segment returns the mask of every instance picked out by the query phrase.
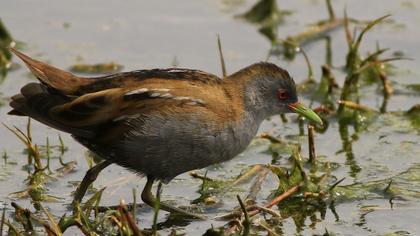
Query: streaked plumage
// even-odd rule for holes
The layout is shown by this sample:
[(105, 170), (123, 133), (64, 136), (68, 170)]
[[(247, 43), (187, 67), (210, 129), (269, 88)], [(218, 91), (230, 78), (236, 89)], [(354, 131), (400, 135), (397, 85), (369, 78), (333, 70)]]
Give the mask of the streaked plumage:
[(11, 50), (23, 60), (35, 76), (39, 79), (40, 83), (29, 83), (22, 88), (20, 94), (13, 96), (10, 105), (13, 109), (9, 114), (28, 116), (51, 127), (69, 133), (82, 144), (105, 159), (128, 168), (140, 174), (146, 175), (151, 182), (147, 186), (149, 192), (154, 179), (158, 179), (167, 182), (181, 173), (231, 159), (245, 149), (255, 135), (261, 122), (270, 115), (296, 111), (321, 124), (320, 119), (311, 111), (298, 104), (294, 82), (286, 71), (270, 63), (257, 63), (243, 69), (223, 79), (203, 71), (177, 68), (167, 69), (140, 70), (93, 78), (85, 78), (76, 76), (31, 58), (13, 49)]
[(296, 101), (294, 84), (287, 72), (272, 64), (266, 63), (254, 64), (223, 80), (214, 75), (197, 70), (181, 69), (163, 69), (141, 70), (94, 78), (82, 78), (32, 59), (21, 53), (14, 51), (28, 66), (41, 83), (30, 83), (23, 87), (20, 94), (13, 97), (10, 105), (14, 108), (9, 114), (30, 116), (47, 125), (71, 134), (82, 144), (105, 158), (142, 174), (151, 175), (159, 179), (167, 181), (179, 174), (189, 170), (205, 167), (211, 164), (231, 159), (245, 148), (255, 134), (261, 121), (268, 116), (282, 110), (267, 110), (271, 108), (258, 103), (264, 93), (260, 94), (247, 84), (266, 80), (270, 83), (260, 85), (255, 83), (256, 88), (275, 91), (269, 86), (289, 86), (291, 103)]

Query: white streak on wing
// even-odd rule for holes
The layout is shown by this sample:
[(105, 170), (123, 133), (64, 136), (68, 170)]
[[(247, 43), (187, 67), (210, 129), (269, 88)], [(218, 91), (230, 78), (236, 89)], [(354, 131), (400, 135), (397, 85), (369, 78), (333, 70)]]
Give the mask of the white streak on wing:
[(204, 105), (206, 103), (201, 99), (191, 99), (191, 101), (196, 103)]
[(121, 115), (123, 116), (120, 116), (116, 118), (113, 119), (113, 121), (119, 121), (127, 118), (127, 116), (125, 115)]
[(181, 101), (184, 100), (190, 100), (191, 98), (190, 97), (186, 97), (178, 96), (179, 97), (175, 97), (172, 99)]
[(188, 102), (185, 104), (190, 105), (196, 105), (200, 104), (201, 105), (205, 105), (206, 103), (205, 101), (201, 99), (197, 99), (189, 97), (177, 96), (179, 97), (173, 97), (174, 100), (183, 101)]
[(135, 119), (140, 117), (140, 114), (133, 114), (126, 117), (129, 119)]
[(141, 88), (139, 89), (133, 90), (124, 94), (125, 95), (127, 96), (137, 94), (141, 94), (146, 92), (149, 91), (147, 88)]
[(152, 93), (148, 96), (153, 97), (159, 97), (160, 95), (160, 93), (156, 92)]
[(173, 95), (169, 93), (165, 93), (165, 94), (160, 95), (160, 97), (165, 98), (173, 98)]
[[(186, 102), (185, 104), (190, 105), (205, 105), (206, 103), (203, 99), (193, 98), (185, 96), (174, 96), (173, 94), (169, 93), (170, 89), (164, 88), (155, 88), (151, 89), (145, 88), (141, 88), (139, 89), (135, 89), (124, 94), (126, 95), (130, 95), (141, 94), (147, 92), (148, 92), (148, 96), (152, 98), (157, 98), (155, 97), (170, 99)], [(138, 118), (138, 116), (128, 115), (124, 115), (114, 119), (113, 121), (117, 121), (125, 119)]]

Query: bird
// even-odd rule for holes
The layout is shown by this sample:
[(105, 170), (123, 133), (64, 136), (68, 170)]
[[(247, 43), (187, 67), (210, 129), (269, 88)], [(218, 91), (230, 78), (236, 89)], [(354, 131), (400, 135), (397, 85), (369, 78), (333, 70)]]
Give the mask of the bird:
[[(294, 112), (315, 123), (322, 125), (322, 120), (316, 113), (298, 101), (295, 82), (287, 71), (272, 63), (264, 62), (255, 63), (223, 78), (200, 70), (175, 68), (138, 70), (94, 77), (81, 77), (34, 59), (11, 47), (12, 52), (24, 62), (38, 81), (29, 83), (23, 86), (18, 94), (13, 96), (10, 103), (12, 110), (7, 114), (30, 117), (48, 126), (70, 134), (74, 139), (105, 160), (88, 171), (76, 192), (74, 201), (81, 202), (87, 188), (97, 177), (100, 171), (113, 163), (117, 164), (148, 178), (141, 196), (144, 202), (153, 207), (156, 201), (151, 191), (153, 183), (157, 181), (167, 183), (177, 176), (185, 172), (230, 160), (242, 152), (256, 135), (259, 127), (263, 120), (277, 114)], [(201, 216), (162, 202), (159, 209), (196, 218)]]

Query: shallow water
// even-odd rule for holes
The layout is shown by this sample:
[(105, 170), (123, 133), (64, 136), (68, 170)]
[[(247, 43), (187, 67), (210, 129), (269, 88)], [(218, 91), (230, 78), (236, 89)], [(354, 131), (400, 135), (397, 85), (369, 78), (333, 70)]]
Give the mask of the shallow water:
[[(175, 59), (180, 67), (199, 69), (221, 75), (216, 42), (216, 33), (221, 35), (227, 70), (231, 73), (252, 63), (264, 60), (270, 48), (270, 42), (258, 32), (256, 26), (234, 17), (250, 8), (254, 2), (241, 0), (193, 1), (107, 1), (45, 1), (14, 0), (1, 2), (0, 17), (15, 39), (25, 43), (24, 52), (36, 58), (66, 69), (77, 63), (100, 63), (114, 61), (124, 66), (125, 71), (143, 68), (171, 67)], [(325, 229), (343, 235), (382, 235), (386, 233), (396, 232), (420, 235), (420, 177), (398, 178), (399, 174), (417, 167), (420, 162), (420, 141), (419, 130), (413, 129), (407, 120), (391, 114), (385, 114), (380, 116), (352, 142), (352, 152), (338, 152), (343, 148), (337, 121), (332, 121), (326, 133), (316, 135), (316, 152), (326, 160), (340, 165), (333, 173), (337, 179), (346, 178), (340, 185), (360, 184), (393, 178), (401, 188), (410, 191), (401, 193), (402, 198), (395, 199), (392, 210), (388, 198), (370, 193), (351, 200), (338, 201), (335, 206), (336, 216), (330, 209), (326, 209), (325, 218), (321, 220), (321, 212), (314, 212), (315, 224), (308, 217), (299, 228), (292, 218), (285, 219), (280, 227), (285, 235), (297, 234), (308, 235), (325, 233)], [(389, 78), (395, 83), (395, 94), (390, 98), (387, 108), (389, 112), (405, 111), (420, 101), (420, 92), (404, 90), (404, 84), (420, 84), (418, 61), (420, 57), (419, 41), (420, 33), (420, 3), (415, 1), (372, 0), (368, 1), (359, 0), (345, 1), (333, 1), (337, 16), (341, 16), (346, 5), (350, 18), (369, 20), (390, 13), (393, 22), (381, 24), (368, 34), (362, 46), (363, 55), (368, 51), (373, 51), (377, 41), (383, 47), (403, 52), (405, 56), (414, 60), (393, 62), (398, 69), (396, 74)], [(25, 189), (27, 172), (20, 167), (27, 163), (22, 144), (6, 128), (0, 128), (0, 151), (8, 151), (9, 161), (17, 164), (0, 163), (0, 202), (8, 206), (11, 201), (16, 201), (23, 206), (32, 208), (27, 199), (17, 200), (10, 197), (10, 193)], [(46, 203), (55, 216), (60, 216), (69, 210), (62, 205), (68, 204), (75, 187), (68, 182), (81, 180), (87, 168), (84, 149), (66, 134), (61, 135), (69, 149), (64, 156), (65, 161), (77, 161), (77, 170), (48, 184), (49, 194), (63, 198), (54, 203)], [(142, 189), (145, 180), (114, 164), (103, 171), (95, 184), (96, 188), (107, 187), (102, 201), (102, 205), (116, 205), (122, 198), (129, 202), (132, 198), (132, 188)], [(324, 1), (317, 0), (279, 1), (280, 8), (293, 11), (278, 28), (280, 38), (299, 33), (309, 24), (327, 17)], [(242, 171), (244, 166), (271, 163), (273, 158), (266, 151), (269, 145), (267, 141), (257, 139), (245, 152), (229, 162), (208, 168), (208, 176), (215, 178), (235, 177)], [(177, 205), (189, 205), (190, 201), (200, 196), (196, 192), (202, 182), (184, 173), (164, 187), (163, 200), (173, 200)], [(308, 154), (306, 137), (300, 137), (297, 125), (293, 122), (284, 124), (276, 117), (262, 124), (260, 131), (268, 131), (281, 138), (289, 138), (301, 143), (304, 157)], [(1, 97), (7, 98), (15, 94), (20, 87), (34, 79), (28, 75), (28, 70), (24, 66), (10, 73), (0, 85)], [(193, 235), (201, 234), (212, 225), (216, 227), (224, 225), (223, 221), (210, 220), (174, 225), (162, 223), (162, 233), (171, 231), (164, 226), (170, 226)], [(298, 55), (293, 62), (273, 57), (271, 61), (287, 69), (298, 83), (306, 77), (307, 69), (302, 56)], [(237, 205), (235, 194), (246, 195), (249, 185), (244, 185), (217, 197), (223, 201), (219, 207), (210, 211), (210, 217), (224, 213)], [(315, 78), (320, 79), (320, 67), (325, 61), (325, 41), (317, 41), (304, 47), (315, 69)], [(343, 65), (347, 47), (343, 30), (339, 29), (332, 32), (333, 64), (338, 67)], [(33, 121), (33, 137), (36, 142), (44, 144), (48, 136), (52, 144), (58, 144), (57, 131)], [(383, 98), (377, 94), (378, 87), (374, 85), (363, 89), (363, 104), (379, 109)], [(25, 129), (26, 119), (5, 115), (9, 109), (7, 104), (0, 107), (0, 121)], [(258, 196), (258, 202), (263, 204), (270, 192), (277, 187), (275, 176), (270, 174)], [(141, 228), (149, 228), (152, 223), (151, 209), (140, 209), (137, 215)], [(339, 70), (334, 70), (338, 81), (341, 85), (345, 75)], [(160, 211), (159, 222), (166, 222), (166, 213)], [(58, 161), (53, 161), (54, 168), (59, 168)], [(287, 115), (292, 122), (296, 115)], [(367, 212), (366, 206), (374, 206)], [(349, 128), (350, 136), (355, 132)], [(23, 64), (15, 58), (14, 62)]]

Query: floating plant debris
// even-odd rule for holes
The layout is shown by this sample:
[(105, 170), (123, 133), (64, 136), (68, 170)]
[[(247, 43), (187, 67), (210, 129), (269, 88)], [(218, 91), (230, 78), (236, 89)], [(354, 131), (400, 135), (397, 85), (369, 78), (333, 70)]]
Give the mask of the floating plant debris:
[[(4, 206), (0, 229), (0, 235), (60, 235), (73, 234), (96, 235), (206, 235), (330, 235), (353, 234), (392, 235), (417, 235), (416, 218), (419, 211), (420, 183), (418, 158), (419, 154), (420, 106), (417, 101), (420, 89), (417, 79), (418, 67), (404, 68), (404, 63), (390, 63), (405, 56), (418, 57), (418, 52), (408, 51), (403, 37), (389, 39), (390, 30), (396, 30), (399, 34), (413, 28), (405, 15), (405, 29), (385, 24), (376, 32), (370, 30), (391, 17), (385, 16), (368, 22), (339, 16), (334, 11), (330, 0), (326, 0), (325, 20), (314, 22), (302, 22), (309, 27), (304, 29), (293, 28), (298, 20), (301, 24), (301, 14), (312, 14), (312, 7), (323, 7), (323, 2), (295, 3), (291, 6), (303, 6), (308, 8), (296, 8), (290, 18), (284, 18), (291, 12), (281, 11), (282, 1), (256, 0), (250, 9), (244, 12), (243, 5), (250, 3), (242, 0), (223, 0), (223, 4), (230, 4), (237, 8), (221, 14), (244, 13), (239, 16), (243, 21), (231, 19), (232, 27), (245, 22), (254, 25), (262, 35), (270, 40), (269, 45), (263, 45), (265, 58), (251, 58), (257, 60), (267, 60), (290, 70), (290, 75), (301, 76), (295, 79), (299, 96), (323, 118), (323, 127), (307, 127), (301, 118), (287, 114), (273, 117), (262, 125), (263, 132), (242, 155), (226, 163), (178, 177), (168, 186), (169, 191), (163, 192), (156, 184), (156, 197), (183, 196), (172, 200), (211, 219), (207, 221), (194, 221), (160, 211), (160, 201), (151, 208), (142, 203), (138, 191), (145, 181), (123, 169), (110, 169), (105, 175), (104, 182), (82, 186), (89, 196), (82, 203), (79, 196), (73, 194), (87, 168), (104, 161), (97, 155), (89, 155), (84, 162), (77, 164), (83, 156), (81, 149), (70, 142), (68, 148), (61, 137), (35, 125), (33, 130), (29, 121), (26, 128), (21, 120), (10, 119), (5, 114), (3, 132), (17, 139), (0, 141), (1, 164), (0, 183), (4, 184), (4, 197), (0, 202)], [(112, 62), (95, 64), (77, 64), (70, 69), (74, 72), (88, 74), (109, 74), (123, 70), (121, 65)], [(222, 49), (221, 41), (228, 38), (223, 29), (219, 29), (223, 37), (217, 37), (219, 60), (211, 59), (220, 63), (222, 78), (229, 74), (229, 64), (239, 63), (226, 61)], [(80, 33), (80, 21), (72, 20), (56, 25), (64, 33)], [(6, 114), (10, 85), (10, 80), (6, 80), (0, 92), (0, 107)], [(7, 48), (13, 40), (0, 20), (0, 49)], [(306, 66), (291, 61), (297, 52), (305, 58)], [(7, 74), (17, 81), (29, 79), (19, 72)], [(386, 12), (359, 9), (361, 13), (381, 15)], [(6, 49), (7, 69), (2, 71), (10, 72), (10, 58)], [(366, 4), (356, 0), (348, 10)], [(289, 37), (279, 35), (283, 29), (291, 32)], [(178, 59), (174, 57), (171, 66), (179, 67)], [(399, 21), (401, 12), (408, 12), (398, 7), (400, 12), (394, 18)], [(30, 48), (41, 46), (38, 42), (31, 42)], [(342, 28), (343, 32), (336, 34), (329, 33)], [(256, 32), (252, 41), (262, 38)], [(410, 7), (410, 11), (418, 13), (416, 7)], [(157, 49), (158, 53), (174, 53)], [(18, 36), (30, 37), (21, 31)], [(7, 190), (11, 181), (14, 190)], [(413, 37), (419, 33), (412, 31)]]
[(14, 42), (13, 39), (11, 35), (8, 31), (0, 18), (0, 82), (6, 76), (7, 72), (7, 71), (11, 65), (11, 60), (12, 56), (8, 48), (12, 46)]
[(417, 104), (412, 107), (406, 112), (406, 116), (408, 116), (410, 120), (413, 127), (419, 129), (420, 129), (420, 104)]
[(260, 0), (246, 12), (236, 17), (243, 19), (248, 22), (254, 24), (258, 25), (259, 29), (258, 30), (261, 34), (265, 36), (272, 42), (276, 41), (277, 37), (277, 27), (284, 22), (284, 18), (292, 13), (290, 11), (286, 11), (280, 10), (277, 4), (277, 0)]
[(70, 67), (70, 71), (71, 71), (75, 73), (94, 74), (109, 74), (121, 71), (123, 68), (123, 66), (118, 64), (114, 62), (109, 62), (111, 63), (88, 64), (77, 64)]
[(273, 0), (260, 0), (246, 12), (238, 16), (238, 17), (242, 18), (251, 23), (254, 23), (262, 25), (278, 25), (279, 22), (281, 22), (284, 16), (292, 13), (289, 11), (284, 11), (280, 10), (277, 4), (277, 1)]

